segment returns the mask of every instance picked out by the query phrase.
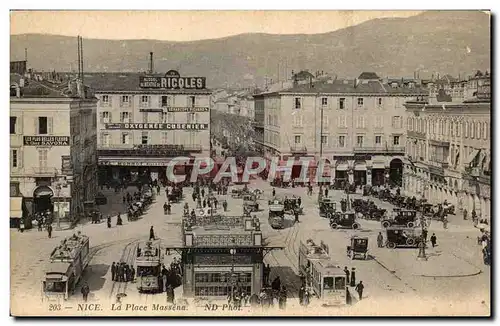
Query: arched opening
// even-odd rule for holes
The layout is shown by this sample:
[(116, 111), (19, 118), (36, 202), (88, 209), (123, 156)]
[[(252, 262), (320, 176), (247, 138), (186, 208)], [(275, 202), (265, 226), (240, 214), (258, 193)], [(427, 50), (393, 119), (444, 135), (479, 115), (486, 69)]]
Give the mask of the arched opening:
[(39, 186), (34, 190), (33, 195), (33, 211), (36, 215), (36, 213), (48, 212), (53, 213), (54, 207), (52, 201), (52, 197), (54, 196), (54, 192), (50, 187), (46, 186)]
[(389, 179), (391, 183), (396, 185), (400, 187), (402, 186), (403, 164), (402, 159), (396, 158), (390, 162)]

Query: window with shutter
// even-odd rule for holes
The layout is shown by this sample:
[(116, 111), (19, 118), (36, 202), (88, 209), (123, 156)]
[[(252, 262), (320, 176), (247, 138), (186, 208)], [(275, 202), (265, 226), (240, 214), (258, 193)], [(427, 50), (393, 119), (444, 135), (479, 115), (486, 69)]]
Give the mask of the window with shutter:
[(21, 147), (18, 151), (18, 167), (21, 168), (23, 167), (23, 150)]
[(12, 149), (11, 152), (11, 168), (18, 168), (18, 150), (16, 149)]
[(48, 135), (53, 134), (53, 117), (48, 117), (47, 120), (47, 133), (50, 134)]
[(329, 125), (329, 118), (328, 116), (324, 116), (323, 121), (323, 127), (324, 129), (328, 129)]

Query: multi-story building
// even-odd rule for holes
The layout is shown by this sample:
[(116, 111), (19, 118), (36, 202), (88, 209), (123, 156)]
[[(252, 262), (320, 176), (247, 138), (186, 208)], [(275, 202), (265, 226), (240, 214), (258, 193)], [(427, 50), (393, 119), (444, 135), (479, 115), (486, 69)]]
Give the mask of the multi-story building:
[[(267, 92), (255, 95), (256, 142), (260, 144), (261, 150), (267, 158), (278, 155), (285, 160), (289, 157), (309, 156), (318, 159), (320, 155), (329, 160), (329, 172), (331, 178), (364, 184), (383, 184), (388, 177), (400, 183), (405, 146), (405, 113), (404, 102), (428, 95), (417, 83), (399, 83), (384, 84), (375, 73), (363, 73), (354, 80), (328, 80), (324, 82), (297, 83), (291, 88), (279, 91)], [(301, 167), (295, 166), (292, 173), (292, 179), (299, 175)]]
[(445, 85), (434, 85), (430, 92), (429, 101), (409, 102), (405, 104), (408, 114), (407, 124), (408, 128), (406, 141), (408, 160), (404, 172), (404, 189), (409, 195), (422, 196), (431, 202), (438, 203), (446, 200), (454, 204), (460, 210), (466, 210), (469, 216), (473, 210), (484, 217), (490, 217), (491, 195), (491, 127), (490, 78), (488, 74), (479, 73), (468, 80)]
[[(193, 158), (199, 156), (208, 157), (210, 153), (210, 90), (206, 89), (206, 79), (202, 77), (181, 77), (177, 71), (172, 70), (164, 74), (117, 73), (85, 74), (85, 82), (92, 86), (99, 100), (97, 107), (98, 115), (98, 156), (100, 181), (134, 179), (139, 175), (156, 179), (166, 177), (166, 168), (171, 158), (180, 156)], [(184, 171), (188, 173), (193, 164), (186, 164)]]
[[(10, 196), (14, 202), (12, 207), (19, 207), (21, 200), (25, 203), (24, 217), (26, 225), (30, 224), (30, 217), (36, 212), (49, 210), (62, 222), (74, 223), (79, 213), (83, 212), (85, 202), (93, 202), (97, 191), (96, 118), (97, 99), (91, 93), (79, 80), (70, 80), (62, 89), (60, 80), (54, 83), (37, 74), (28, 73), (25, 75), (11, 74), (10, 98)], [(19, 212), (11, 213), (11, 217), (19, 217)]]

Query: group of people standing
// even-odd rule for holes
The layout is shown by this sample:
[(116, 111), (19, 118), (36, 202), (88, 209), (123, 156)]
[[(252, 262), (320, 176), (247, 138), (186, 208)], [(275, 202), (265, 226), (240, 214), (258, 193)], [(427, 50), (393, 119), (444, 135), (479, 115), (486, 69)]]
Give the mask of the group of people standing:
[(135, 270), (133, 266), (129, 265), (124, 262), (118, 262), (120, 263), (113, 262), (111, 267), (112, 281), (121, 282), (133, 282), (135, 278)]

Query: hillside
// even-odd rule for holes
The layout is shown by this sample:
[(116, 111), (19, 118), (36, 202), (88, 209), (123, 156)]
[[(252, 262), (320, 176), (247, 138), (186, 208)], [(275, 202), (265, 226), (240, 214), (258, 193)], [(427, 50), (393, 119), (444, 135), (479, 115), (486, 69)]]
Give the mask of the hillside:
[[(189, 42), (176, 42), (149, 40), (116, 40), (84, 39), (85, 71), (143, 71), (147, 69), (149, 51), (155, 52), (155, 71), (164, 72), (170, 69), (177, 69), (185, 76), (207, 76), (207, 84), (210, 88), (221, 86), (245, 86), (263, 83), (265, 75), (276, 80), (278, 65), (281, 64), (281, 79), (284, 74), (284, 63), (287, 62), (288, 72), (307, 69), (311, 71), (322, 70), (342, 76), (351, 77), (359, 75), (363, 71), (375, 71), (380, 76), (413, 76), (414, 71), (419, 69), (427, 76), (434, 72), (447, 73), (454, 75), (469, 73), (474, 69), (490, 69), (490, 16), (481, 12), (427, 12), (408, 18), (375, 19), (361, 24), (325, 34), (295, 35), (243, 34), (224, 38)], [(33, 34), (11, 36), (11, 60), (23, 60), (24, 49), (28, 48), (28, 65), (34, 69), (66, 71), (77, 68), (77, 37)]]

